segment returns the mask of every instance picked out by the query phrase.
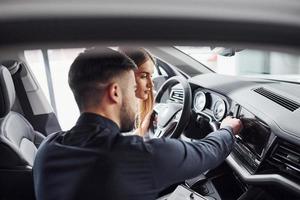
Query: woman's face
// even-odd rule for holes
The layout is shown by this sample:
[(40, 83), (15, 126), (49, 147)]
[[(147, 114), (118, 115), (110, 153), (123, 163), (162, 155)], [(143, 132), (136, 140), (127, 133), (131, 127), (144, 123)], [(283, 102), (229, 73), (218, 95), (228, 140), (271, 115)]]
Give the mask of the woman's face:
[(150, 59), (147, 60), (147, 61), (138, 67), (138, 68), (135, 72), (135, 77), (137, 86), (136, 93), (136, 97), (142, 100), (147, 100), (151, 91), (152, 91), (151, 89), (153, 88), (152, 75), (154, 72), (154, 66), (155, 68), (153, 61)]

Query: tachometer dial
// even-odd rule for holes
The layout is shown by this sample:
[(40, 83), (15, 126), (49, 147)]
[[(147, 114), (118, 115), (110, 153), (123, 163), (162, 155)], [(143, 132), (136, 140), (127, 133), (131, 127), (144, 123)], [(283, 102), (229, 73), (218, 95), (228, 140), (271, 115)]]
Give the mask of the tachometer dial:
[(222, 100), (217, 100), (214, 105), (213, 108), (213, 115), (216, 120), (219, 121), (224, 118), (224, 117), (226, 113), (226, 105), (224, 101)]
[(200, 91), (196, 93), (194, 99), (194, 108), (196, 112), (200, 112), (201, 111), (205, 108), (206, 104), (206, 96), (204, 92)]

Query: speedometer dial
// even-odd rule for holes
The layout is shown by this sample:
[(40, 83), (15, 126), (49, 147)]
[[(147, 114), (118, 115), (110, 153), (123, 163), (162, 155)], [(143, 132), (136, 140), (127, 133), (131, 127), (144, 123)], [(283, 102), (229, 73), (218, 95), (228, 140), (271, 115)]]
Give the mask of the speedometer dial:
[(194, 99), (194, 108), (196, 112), (200, 112), (201, 111), (205, 108), (206, 102), (206, 96), (204, 92), (200, 91), (196, 93)]
[(219, 121), (224, 118), (224, 117), (226, 113), (226, 105), (224, 101), (222, 100), (217, 100), (214, 105), (213, 108), (213, 115), (216, 120)]

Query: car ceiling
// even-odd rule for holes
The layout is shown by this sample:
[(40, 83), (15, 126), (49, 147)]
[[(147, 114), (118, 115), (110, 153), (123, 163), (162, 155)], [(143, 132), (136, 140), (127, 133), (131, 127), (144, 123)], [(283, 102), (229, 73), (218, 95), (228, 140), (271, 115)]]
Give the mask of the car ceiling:
[(137, 17), (141, 16), (162, 18), (160, 17), (172, 18), (176, 17), (185, 18), (203, 18), (245, 21), (250, 21), (292, 24), (296, 25), (300, 25), (299, 16), (299, 1), (295, 0), (284, 1), (278, 0), (254, 0), (248, 1), (242, 0), (228, 0), (224, 1), (214, 0), (154, 0), (150, 1), (134, 0), (84, 0), (46, 0), (42, 1), (36, 0), (25, 0), (21, 1), (13, 0), (8, 1), (1, 1), (0, 14), (1, 18), (12, 19), (18, 18), (23, 19), (27, 17), (32, 18), (65, 17), (69, 16), (73, 17), (78, 16), (84, 17), (99, 16), (103, 17), (110, 16), (127, 16)]
[(0, 6), (0, 24), (1, 28), (0, 39), (0, 46), (5, 47), (13, 45), (29, 45), (33, 48), (41, 43), (52, 44), (65, 44), (69, 45), (80, 44), (96, 44), (115, 45), (120, 43), (162, 45), (207, 45), (221, 45), (250, 46), (277, 49), (288, 49), (292, 51), (300, 48), (300, 2), (295, 0), (289, 1), (270, 0), (250, 1), (229, 0), (222, 2), (214, 0), (207, 1), (201, 0), (175, 1), (141, 1), (133, 0), (123, 1), (119, 0), (103, 1), (81, 1), (77, 0), (69, 1), (28, 1), (1, 1)]

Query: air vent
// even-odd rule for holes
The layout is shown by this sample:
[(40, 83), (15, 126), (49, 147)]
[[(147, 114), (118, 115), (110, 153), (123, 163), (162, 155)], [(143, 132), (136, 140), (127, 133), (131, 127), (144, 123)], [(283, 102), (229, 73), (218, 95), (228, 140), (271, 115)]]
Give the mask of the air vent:
[(272, 161), (282, 170), (291, 174), (297, 177), (299, 177), (300, 175), (300, 151), (298, 147), (294, 145), (287, 143), (280, 143), (277, 147), (275, 151), (273, 153), (271, 157)]
[(181, 89), (172, 89), (170, 96), (170, 100), (174, 101), (175, 102), (183, 103), (184, 98), (183, 95), (183, 90)]
[(300, 108), (300, 104), (290, 99), (284, 97), (266, 89), (262, 87), (259, 88), (253, 90), (255, 91), (255, 92), (267, 98), (276, 103), (293, 112), (299, 108)]

